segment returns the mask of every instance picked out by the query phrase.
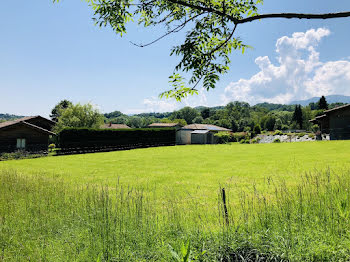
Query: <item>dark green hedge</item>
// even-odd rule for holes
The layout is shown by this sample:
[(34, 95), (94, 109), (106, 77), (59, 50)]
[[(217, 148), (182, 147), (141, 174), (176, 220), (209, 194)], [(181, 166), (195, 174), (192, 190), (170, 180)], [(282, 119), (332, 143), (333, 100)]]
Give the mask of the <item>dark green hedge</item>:
[(176, 131), (172, 128), (158, 128), (136, 129), (94, 129), (71, 128), (62, 130), (59, 134), (59, 145), (61, 149), (76, 148), (83, 148), (120, 147), (131, 147), (167, 145), (175, 145), (176, 139)]

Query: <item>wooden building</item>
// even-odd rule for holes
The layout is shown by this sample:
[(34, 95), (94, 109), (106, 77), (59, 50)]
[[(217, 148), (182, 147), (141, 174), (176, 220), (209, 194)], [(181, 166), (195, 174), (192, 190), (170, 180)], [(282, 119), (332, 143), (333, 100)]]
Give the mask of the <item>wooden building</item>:
[(350, 104), (346, 105), (342, 106), (332, 109), (325, 111), (323, 115), (319, 116), (313, 119), (309, 121), (320, 126), (319, 127), (322, 134), (329, 134), (331, 140), (350, 140)]
[(176, 143), (180, 145), (193, 144), (215, 144), (218, 142), (217, 141), (214, 135), (219, 132), (231, 132), (232, 130), (217, 126), (208, 124), (193, 124), (185, 126), (176, 132)]
[(47, 151), (50, 136), (54, 136), (56, 134), (51, 131), (55, 124), (55, 122), (40, 116), (34, 116), (32, 117), (26, 117), (11, 121), (0, 123), (0, 153), (5, 152), (13, 152), (17, 150), (22, 150), (30, 152), (34, 152)]

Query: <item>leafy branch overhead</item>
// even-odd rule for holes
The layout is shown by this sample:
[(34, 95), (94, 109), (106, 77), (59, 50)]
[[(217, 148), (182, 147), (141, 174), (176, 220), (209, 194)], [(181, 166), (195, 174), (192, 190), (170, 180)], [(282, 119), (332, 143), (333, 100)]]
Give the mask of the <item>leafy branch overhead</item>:
[[(263, 0), (86, 0), (94, 11), (94, 20), (98, 26), (111, 26), (115, 32), (122, 36), (126, 31), (126, 23), (137, 21), (140, 26), (148, 27), (161, 25), (166, 27), (166, 32), (155, 40), (144, 44), (133, 44), (142, 47), (150, 45), (169, 35), (185, 29), (187, 30), (183, 44), (173, 47), (170, 54), (179, 56), (180, 60), (169, 80), (173, 89), (163, 93), (160, 96), (171, 97), (180, 100), (190, 94), (196, 93), (200, 82), (206, 90), (214, 88), (221, 75), (227, 73), (231, 62), (229, 56), (232, 50), (240, 50), (244, 52), (249, 46), (243, 43), (241, 39), (234, 34), (238, 25), (262, 19), (275, 18), (324, 19), (346, 17), (350, 17), (350, 12), (319, 14), (306, 14), (284, 13), (258, 15), (258, 5), (263, 3)], [(187, 81), (178, 73), (187, 73), (191, 76)], [(56, 3), (60, 0), (52, 0)]]

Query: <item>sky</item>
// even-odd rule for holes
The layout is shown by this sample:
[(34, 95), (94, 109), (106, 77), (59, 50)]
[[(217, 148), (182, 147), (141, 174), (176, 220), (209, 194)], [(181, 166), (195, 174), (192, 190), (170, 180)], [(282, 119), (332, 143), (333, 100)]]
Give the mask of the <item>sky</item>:
[[(145, 43), (163, 34), (165, 28), (155, 28), (147, 29), (130, 24), (126, 35), (121, 38), (109, 28), (102, 28), (95, 26), (92, 20), (93, 12), (86, 2), (79, 0), (64, 0), (54, 5), (51, 0), (18, 0), (2, 2), (0, 10), (0, 112), (21, 115), (37, 115), (48, 116), (51, 110), (60, 100), (67, 99), (77, 103), (91, 103), (104, 113), (118, 110), (128, 114), (147, 112), (163, 112), (176, 110), (184, 106), (211, 106), (224, 105), (231, 101), (245, 101), (253, 105), (260, 102), (284, 103), (318, 96), (335, 94), (350, 95), (350, 18), (323, 20), (304, 20), (268, 19), (240, 25), (235, 33), (246, 43), (253, 47), (244, 53), (234, 51), (231, 56), (232, 62), (229, 73), (223, 76), (215, 89), (208, 92), (200, 89), (199, 95), (188, 98), (179, 103), (173, 100), (157, 98), (160, 93), (169, 89), (168, 78), (180, 58), (173, 56), (169, 56), (171, 47), (183, 41), (184, 32), (176, 34), (145, 48), (134, 47), (130, 42)], [(287, 12), (319, 13), (330, 12), (350, 11), (350, 0), (329, 1), (323, 0), (265, 0), (258, 12), (262, 13)]]

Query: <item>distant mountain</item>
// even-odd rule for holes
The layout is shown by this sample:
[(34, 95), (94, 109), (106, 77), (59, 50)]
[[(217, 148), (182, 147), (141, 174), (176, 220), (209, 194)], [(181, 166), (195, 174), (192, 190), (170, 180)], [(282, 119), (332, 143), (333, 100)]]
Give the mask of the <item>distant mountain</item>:
[[(338, 95), (328, 95), (330, 96), (326, 96), (326, 99), (329, 104), (334, 103), (346, 103), (346, 104), (350, 103), (350, 96)], [(314, 97), (306, 100), (294, 101), (288, 104), (292, 105), (299, 104), (303, 106), (306, 106), (313, 102), (315, 103), (319, 101), (320, 97)]]

